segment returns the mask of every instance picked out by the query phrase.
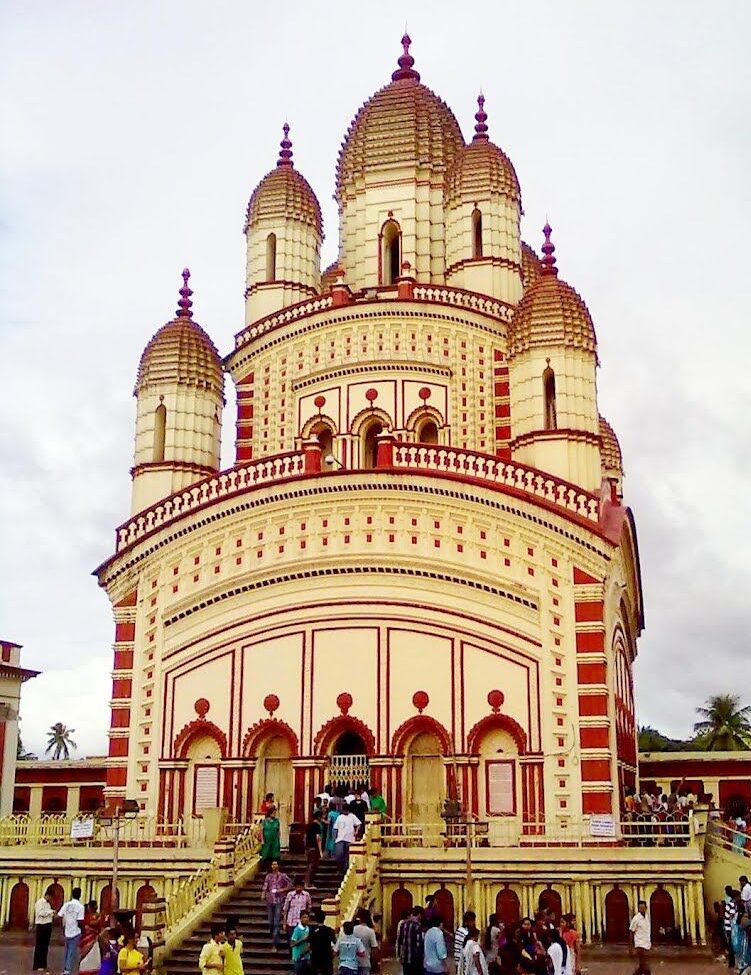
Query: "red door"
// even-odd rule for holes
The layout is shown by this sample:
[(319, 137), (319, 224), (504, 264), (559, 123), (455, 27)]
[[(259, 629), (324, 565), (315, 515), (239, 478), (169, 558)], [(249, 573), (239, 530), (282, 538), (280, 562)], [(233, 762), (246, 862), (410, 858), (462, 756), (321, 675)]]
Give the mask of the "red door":
[(604, 940), (611, 943), (629, 943), (630, 913), (628, 899), (624, 891), (615, 886), (605, 897), (605, 929)]
[(155, 890), (150, 884), (145, 884), (138, 889), (136, 896), (136, 910), (135, 923), (136, 931), (140, 933), (142, 925), (142, 920), (143, 905), (148, 901), (155, 899), (157, 895)]
[(498, 920), (503, 923), (506, 928), (519, 922), (521, 918), (520, 902), (517, 894), (511, 889), (507, 887), (497, 893), (495, 910)]
[(434, 905), (443, 922), (446, 930), (454, 930), (454, 904), (452, 894), (446, 888), (442, 887), (436, 891)]
[(677, 931), (675, 921), (675, 912), (672, 898), (668, 891), (658, 887), (651, 896), (649, 906), (651, 922), (651, 935), (653, 943), (663, 943), (680, 940), (680, 932)]
[(9, 928), (14, 929), (27, 930), (29, 927), (29, 887), (25, 882), (20, 881), (14, 885), (11, 891), (9, 909)]
[(401, 886), (393, 892), (391, 900), (391, 921), (389, 931), (389, 939), (392, 945), (396, 943), (396, 929), (399, 922), (403, 917), (411, 911), (414, 902), (412, 893), (406, 887)]
[(556, 924), (559, 922), (562, 914), (562, 902), (560, 893), (550, 887), (542, 892), (539, 898), (539, 910), (552, 912)]

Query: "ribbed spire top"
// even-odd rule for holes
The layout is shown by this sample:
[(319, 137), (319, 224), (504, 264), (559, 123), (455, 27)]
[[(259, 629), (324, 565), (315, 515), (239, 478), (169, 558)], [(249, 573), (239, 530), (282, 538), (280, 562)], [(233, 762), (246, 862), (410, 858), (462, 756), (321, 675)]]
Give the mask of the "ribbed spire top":
[(475, 116), (476, 123), (475, 128), (475, 134), (473, 138), (473, 142), (489, 142), (487, 120), (488, 116), (484, 109), (485, 98), (481, 91), (477, 98), (478, 110)]
[(542, 275), (558, 275), (558, 269), (556, 266), (556, 258), (554, 257), (555, 247), (551, 240), (552, 229), (547, 221), (542, 231), (545, 237), (545, 241), (541, 249), (544, 255), (541, 261), (542, 267)]
[(403, 52), (398, 61), (399, 68), (392, 75), (392, 80), (413, 79), (418, 82), (420, 81), (420, 74), (413, 69), (415, 61), (409, 52), (411, 40), (406, 31), (401, 40), (403, 48)]
[(277, 167), (292, 167), (292, 144), (289, 135), (290, 127), (286, 120), (283, 126), (283, 138), (280, 143), (280, 149), (279, 158), (277, 162)]
[(190, 272), (187, 267), (182, 270), (183, 286), (178, 293), (181, 295), (176, 313), (176, 318), (192, 319), (192, 303), (191, 298), (193, 291), (189, 288), (188, 283), (190, 276)]

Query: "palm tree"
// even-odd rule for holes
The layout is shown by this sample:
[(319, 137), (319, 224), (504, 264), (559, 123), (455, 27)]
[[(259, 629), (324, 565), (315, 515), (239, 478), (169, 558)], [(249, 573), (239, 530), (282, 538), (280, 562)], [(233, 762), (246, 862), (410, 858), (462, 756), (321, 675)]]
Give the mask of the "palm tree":
[(50, 727), (48, 735), (48, 742), (45, 754), (52, 752), (53, 761), (62, 758), (67, 760), (70, 756), (70, 749), (77, 749), (77, 744), (72, 740), (71, 736), (75, 729), (70, 729), (61, 722), (57, 722)]
[(751, 706), (741, 706), (740, 697), (734, 694), (721, 694), (711, 696), (702, 707), (696, 709), (701, 719), (694, 724), (694, 731), (701, 739), (703, 747), (707, 750), (720, 750), (735, 751), (751, 748)]

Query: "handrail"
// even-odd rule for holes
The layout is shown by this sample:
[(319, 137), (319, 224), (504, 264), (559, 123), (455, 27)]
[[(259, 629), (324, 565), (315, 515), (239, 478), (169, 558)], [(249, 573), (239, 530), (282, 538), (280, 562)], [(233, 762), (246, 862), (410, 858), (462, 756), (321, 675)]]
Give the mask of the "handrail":
[(706, 836), (709, 844), (716, 847), (724, 849), (737, 855), (747, 858), (751, 858), (751, 834), (719, 821), (715, 820), (709, 823)]
[(166, 922), (165, 931), (167, 935), (190, 913), (206, 898), (216, 891), (219, 885), (219, 858), (214, 855), (208, 865), (200, 868), (177, 887), (166, 900), (165, 907)]
[[(44, 846), (48, 845), (86, 847), (111, 846), (114, 842), (114, 826), (100, 824), (94, 815), (94, 832), (91, 838), (75, 839), (71, 837), (72, 823), (92, 818), (85, 815), (52, 814), (33, 817), (26, 814), (14, 814), (0, 818), (0, 846)], [(177, 847), (198, 846), (205, 843), (206, 835), (204, 821), (194, 816), (187, 820), (180, 818), (171, 824), (158, 817), (145, 817), (139, 816), (133, 819), (121, 819), (119, 826), (119, 841), (122, 846), (156, 847)]]

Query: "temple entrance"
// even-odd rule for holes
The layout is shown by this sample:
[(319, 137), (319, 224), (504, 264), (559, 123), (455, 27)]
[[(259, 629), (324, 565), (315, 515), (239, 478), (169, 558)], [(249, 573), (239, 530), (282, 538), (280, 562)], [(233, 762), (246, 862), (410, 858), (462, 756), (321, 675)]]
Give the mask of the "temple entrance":
[(285, 737), (277, 735), (265, 740), (259, 748), (257, 771), (257, 781), (255, 811), (257, 812), (266, 794), (273, 792), (277, 815), (280, 821), (280, 827), (282, 846), (286, 846), (289, 827), (292, 816), (294, 784), (294, 777), (292, 761), (292, 751), (290, 743)]
[(440, 742), (436, 736), (429, 732), (421, 732), (414, 737), (408, 746), (405, 764), (407, 801), (405, 810), (407, 822), (441, 824), (440, 818), (446, 794), (443, 756)]
[(365, 743), (360, 735), (353, 731), (349, 730), (342, 733), (335, 743), (332, 753), (329, 758), (329, 781), (333, 787), (342, 786), (348, 789), (353, 789), (364, 783), (369, 784), (369, 769)]

